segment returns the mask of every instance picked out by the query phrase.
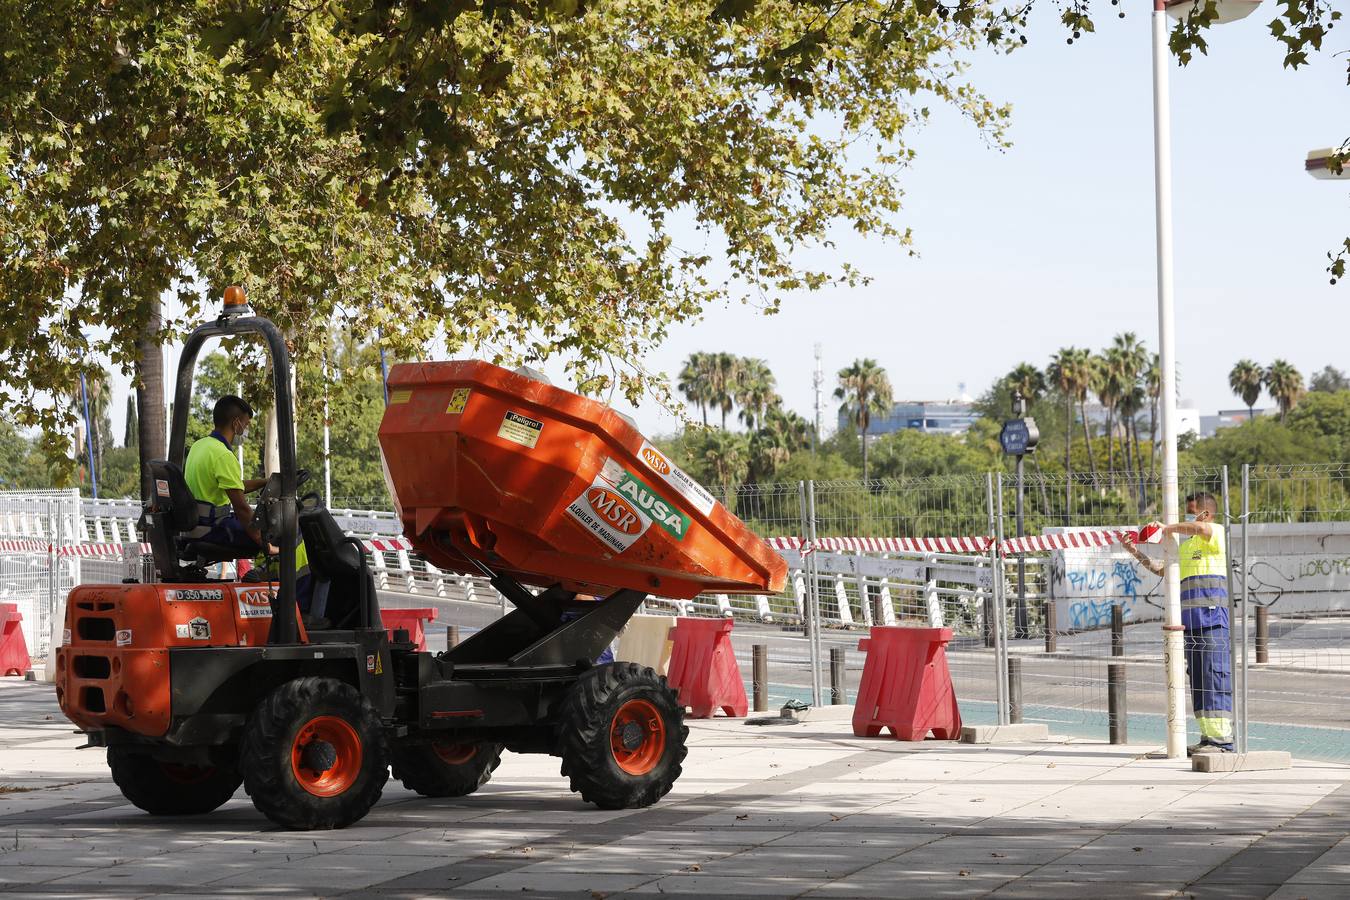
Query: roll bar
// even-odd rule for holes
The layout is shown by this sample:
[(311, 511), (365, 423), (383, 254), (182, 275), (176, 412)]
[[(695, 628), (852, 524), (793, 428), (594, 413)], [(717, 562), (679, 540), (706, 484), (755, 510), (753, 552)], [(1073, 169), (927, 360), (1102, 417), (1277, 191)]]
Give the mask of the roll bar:
[(270, 320), (259, 316), (230, 316), (224, 313), (216, 321), (198, 326), (188, 337), (183, 347), (177, 372), (169, 447), (169, 460), (182, 468), (185, 462), (185, 442), (196, 361), (203, 344), (210, 338), (258, 334), (265, 339), (272, 364), (281, 476), (279, 555), (280, 565), (279, 591), (270, 599), (272, 617), (268, 644), (289, 644), (298, 642), (296, 607), (296, 549), (298, 526), (296, 457), (290, 358), (283, 335)]

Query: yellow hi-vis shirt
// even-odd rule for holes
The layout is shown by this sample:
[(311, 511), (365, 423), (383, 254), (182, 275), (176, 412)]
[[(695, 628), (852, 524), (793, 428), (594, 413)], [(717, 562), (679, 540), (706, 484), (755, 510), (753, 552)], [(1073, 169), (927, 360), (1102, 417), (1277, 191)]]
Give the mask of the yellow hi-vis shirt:
[(186, 459), (184, 477), (187, 486), (199, 503), (217, 507), (227, 507), (230, 502), (226, 490), (244, 490), (240, 462), (225, 442), (213, 432), (211, 436), (195, 441), (191, 447)]
[(1225, 529), (1220, 525), (1210, 522), (1211, 536), (1207, 539), (1197, 534), (1180, 543), (1179, 549), (1181, 602), (1184, 626), (1188, 628), (1204, 628), (1228, 624), (1227, 558)]

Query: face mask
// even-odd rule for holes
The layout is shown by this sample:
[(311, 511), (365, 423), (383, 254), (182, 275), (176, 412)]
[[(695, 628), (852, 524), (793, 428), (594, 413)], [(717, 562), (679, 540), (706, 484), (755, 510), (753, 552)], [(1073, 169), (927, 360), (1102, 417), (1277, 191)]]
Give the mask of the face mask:
[(1188, 513), (1184, 515), (1184, 520), (1187, 522), (1193, 522), (1197, 521), (1197, 515)]
[(238, 449), (243, 445), (247, 435), (247, 429), (234, 432), (231, 447), (234, 449)]

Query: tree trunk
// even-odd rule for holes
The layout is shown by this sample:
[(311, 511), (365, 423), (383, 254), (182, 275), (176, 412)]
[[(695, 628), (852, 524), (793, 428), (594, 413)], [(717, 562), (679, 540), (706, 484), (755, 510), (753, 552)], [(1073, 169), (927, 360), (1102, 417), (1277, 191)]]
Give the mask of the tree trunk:
[(1096, 475), (1095, 460), (1095, 456), (1091, 442), (1091, 436), (1085, 409), (1085, 401), (1080, 401), (1080, 412), (1087, 451), (1090, 470), (1093, 475)]
[(163, 356), (159, 338), (161, 327), (161, 305), (157, 296), (153, 301), (147, 321), (136, 341), (137, 355), (135, 366), (137, 413), (137, 433), (141, 474), (143, 502), (149, 502), (153, 494), (148, 464), (151, 460), (164, 458), (166, 450)]
[(708, 425), (708, 416), (707, 405), (701, 403), (700, 406), (702, 417), (703, 426), (706, 428)]
[(1108, 471), (1114, 475), (1115, 468), (1114, 463), (1114, 407), (1108, 404), (1107, 409), (1106, 429), (1105, 433), (1107, 442), (1108, 454)]
[(866, 439), (867, 428), (864, 425), (860, 432), (862, 459), (863, 479), (864, 483), (868, 481), (868, 451)]
[(1066, 500), (1063, 517), (1064, 525), (1068, 526), (1071, 522), (1072, 484), (1072, 465), (1071, 458), (1073, 406), (1071, 395), (1066, 395), (1066, 438), (1065, 461), (1065, 482)]

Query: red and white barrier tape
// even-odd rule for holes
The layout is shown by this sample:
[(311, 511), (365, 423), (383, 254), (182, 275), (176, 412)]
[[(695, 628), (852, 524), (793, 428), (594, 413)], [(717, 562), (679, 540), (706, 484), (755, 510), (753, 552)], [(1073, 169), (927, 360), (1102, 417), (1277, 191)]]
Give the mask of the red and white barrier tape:
[[(972, 536), (919, 538), (869, 537), (820, 537), (813, 543), (797, 537), (770, 537), (766, 541), (773, 549), (798, 551), (804, 554), (817, 551), (977, 554), (987, 553), (994, 542), (993, 536)], [(1075, 532), (1029, 536), (1005, 539), (998, 547), (1001, 556), (1058, 549), (1083, 549), (1104, 547), (1121, 542), (1127, 536), (1132, 540), (1138, 540), (1138, 531), (1132, 530), (1095, 529)]]
[(1036, 535), (1005, 539), (1000, 546), (1001, 555), (1006, 555), (1060, 549), (1088, 549), (1104, 547), (1123, 542), (1127, 535), (1131, 541), (1138, 541), (1138, 532), (1134, 530), (1097, 529), (1073, 532)]
[(372, 539), (364, 541), (365, 548), (372, 552), (412, 551), (413, 547), (407, 539), (402, 537)]
[(47, 552), (49, 548), (48, 542), (31, 539), (0, 539), (0, 552), (16, 553)]

